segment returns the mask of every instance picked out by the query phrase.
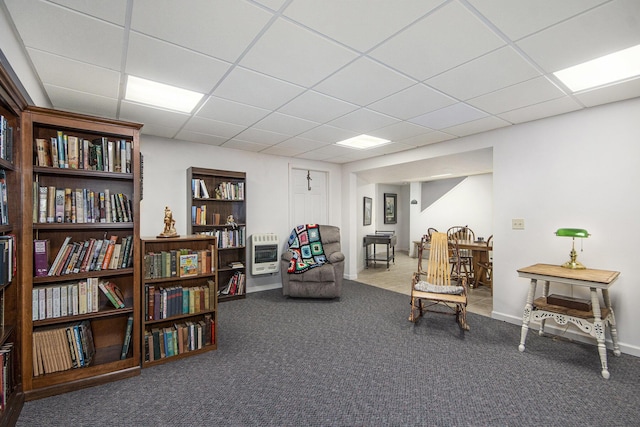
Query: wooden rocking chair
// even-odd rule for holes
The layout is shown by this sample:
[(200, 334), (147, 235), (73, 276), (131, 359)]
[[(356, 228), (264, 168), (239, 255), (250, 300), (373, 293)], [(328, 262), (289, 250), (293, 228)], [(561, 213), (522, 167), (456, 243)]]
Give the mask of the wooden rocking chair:
[[(411, 311), (409, 319), (413, 323), (427, 311), (448, 314), (454, 314), (461, 329), (466, 330), (470, 329), (466, 319), (467, 293), (467, 285), (465, 276), (460, 278), (458, 283), (451, 281), (450, 271), (448, 239), (446, 233), (432, 233), (430, 241), (429, 259), (426, 273), (422, 268), (422, 250), (426, 243), (427, 236), (423, 236), (418, 255), (418, 271), (414, 273), (411, 285)], [(432, 305), (445, 306), (449, 310), (443, 311), (427, 310)]]

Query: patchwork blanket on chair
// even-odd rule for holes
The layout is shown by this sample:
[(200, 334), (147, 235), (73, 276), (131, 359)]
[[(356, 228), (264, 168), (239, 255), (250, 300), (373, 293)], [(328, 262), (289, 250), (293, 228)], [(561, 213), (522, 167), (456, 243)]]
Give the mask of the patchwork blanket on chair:
[(300, 225), (293, 229), (288, 240), (288, 245), (289, 249), (293, 254), (287, 272), (299, 274), (304, 272), (312, 268), (320, 266), (327, 262), (322, 243), (318, 224), (307, 224), (305, 225)]

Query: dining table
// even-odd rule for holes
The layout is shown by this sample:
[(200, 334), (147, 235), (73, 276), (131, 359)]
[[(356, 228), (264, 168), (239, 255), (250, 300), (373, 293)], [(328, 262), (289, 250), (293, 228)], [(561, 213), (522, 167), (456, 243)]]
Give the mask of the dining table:
[(459, 249), (471, 251), (472, 259), (473, 276), (469, 285), (474, 288), (476, 285), (477, 278), (475, 273), (480, 271), (479, 264), (484, 263), (489, 261), (489, 252), (493, 250), (493, 241), (488, 246), (486, 241), (459, 240), (457, 241)]

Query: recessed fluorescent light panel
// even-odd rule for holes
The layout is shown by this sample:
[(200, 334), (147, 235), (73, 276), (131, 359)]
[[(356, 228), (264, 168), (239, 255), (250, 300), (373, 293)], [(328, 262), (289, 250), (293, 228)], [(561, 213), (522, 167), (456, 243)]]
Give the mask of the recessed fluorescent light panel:
[(128, 76), (125, 99), (131, 101), (172, 110), (187, 113), (192, 112), (195, 107), (204, 95), (199, 93), (152, 81), (133, 76)]
[(554, 75), (564, 83), (568, 88), (574, 92), (589, 89), (624, 80), (634, 77), (640, 76), (640, 44), (590, 61), (555, 72)]
[(341, 141), (336, 143), (338, 145), (345, 146), (350, 148), (361, 149), (367, 149), (372, 148), (389, 143), (391, 141), (383, 139), (363, 134), (358, 136)]

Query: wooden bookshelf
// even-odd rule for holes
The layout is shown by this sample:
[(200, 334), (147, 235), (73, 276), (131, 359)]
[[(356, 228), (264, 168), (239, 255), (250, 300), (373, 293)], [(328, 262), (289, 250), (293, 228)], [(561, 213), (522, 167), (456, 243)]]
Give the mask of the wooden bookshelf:
[[(220, 302), (246, 297), (246, 238), (246, 173), (242, 172), (219, 170), (195, 167), (190, 167), (187, 171), (187, 193), (188, 197), (187, 230), (188, 234), (202, 234), (218, 236), (218, 268), (219, 298)], [(234, 224), (227, 223), (227, 219), (231, 214), (234, 220)]]
[[(141, 285), (142, 305), (140, 311), (142, 364), (143, 368), (217, 349), (217, 269), (217, 246), (216, 237), (203, 235), (191, 235), (171, 238), (142, 238)], [(194, 261), (195, 268), (187, 274), (181, 265), (186, 265), (186, 261)]]
[[(49, 396), (140, 374), (139, 318), (140, 296), (140, 267), (136, 261), (140, 256), (139, 231), (140, 175), (139, 131), (142, 125), (35, 107), (27, 107), (22, 114), (22, 146), (32, 148), (22, 157), (21, 168), (23, 188), (21, 250), (24, 255), (19, 265), (23, 284), (21, 300), (22, 382), (26, 400)], [(61, 366), (43, 371), (32, 337), (50, 329), (67, 329), (82, 321), (88, 321), (94, 346), (85, 341), (85, 349), (95, 347), (95, 354), (85, 366)], [(51, 268), (59, 251), (69, 236), (69, 245), (87, 245), (86, 255), (92, 242), (96, 251), (97, 242), (103, 242), (113, 236), (120, 247), (122, 257), (118, 265), (91, 268), (91, 261), (84, 269), (81, 262), (65, 274), (54, 274)], [(37, 139), (52, 141), (63, 137), (78, 138), (83, 149), (78, 168), (53, 167), (41, 164), (37, 154)], [(87, 284), (100, 283), (115, 283), (122, 292), (125, 308), (115, 308), (103, 292), (93, 289), (90, 310), (82, 310), (83, 295), (78, 295), (79, 307), (76, 311), (69, 295), (66, 313), (63, 308), (64, 295), (60, 298), (61, 310), (56, 311), (56, 287), (71, 296), (75, 287), (81, 291)], [(74, 214), (67, 215), (65, 204), (63, 215), (46, 207), (45, 218), (41, 217), (42, 203), (55, 203), (50, 196), (42, 200), (39, 190), (43, 188), (70, 189), (73, 195), (69, 203), (75, 202)], [(34, 257), (34, 240), (47, 242), (47, 274), (36, 276)], [(129, 317), (133, 318), (130, 349), (123, 359), (121, 354)], [(43, 297), (49, 298), (47, 291), (53, 294), (52, 311), (48, 305), (33, 304), (36, 290), (39, 299)], [(112, 167), (106, 167), (108, 161), (96, 162), (97, 145), (103, 146)], [(120, 206), (120, 212), (99, 200), (101, 192), (109, 200)], [(129, 262), (123, 264), (126, 241), (130, 240)], [(119, 157), (115, 151), (118, 147), (124, 148)], [(79, 259), (84, 253), (79, 249)]]
[[(24, 402), (24, 396), (22, 392), (22, 382), (20, 352), (21, 348), (20, 319), (22, 307), (20, 303), (22, 272), (18, 267), (13, 272), (13, 268), (23, 257), (21, 250), (21, 217), (22, 191), (20, 171), (21, 158), (24, 154), (21, 148), (21, 113), (27, 104), (5, 69), (0, 66), (0, 114), (4, 119), (5, 129), (3, 129), (0, 151), (0, 175), (2, 179), (1, 188), (3, 196), (0, 200), (2, 207), (2, 215), (0, 219), (0, 239), (3, 249), (12, 244), (11, 259), (1, 257), (2, 271), (0, 282), (0, 348), (11, 348), (10, 353), (2, 353), (2, 362), (9, 361), (7, 375), (0, 371), (2, 377), (2, 407), (0, 411), (0, 426), (12, 425), (16, 423)], [(10, 275), (7, 269), (12, 270)]]

